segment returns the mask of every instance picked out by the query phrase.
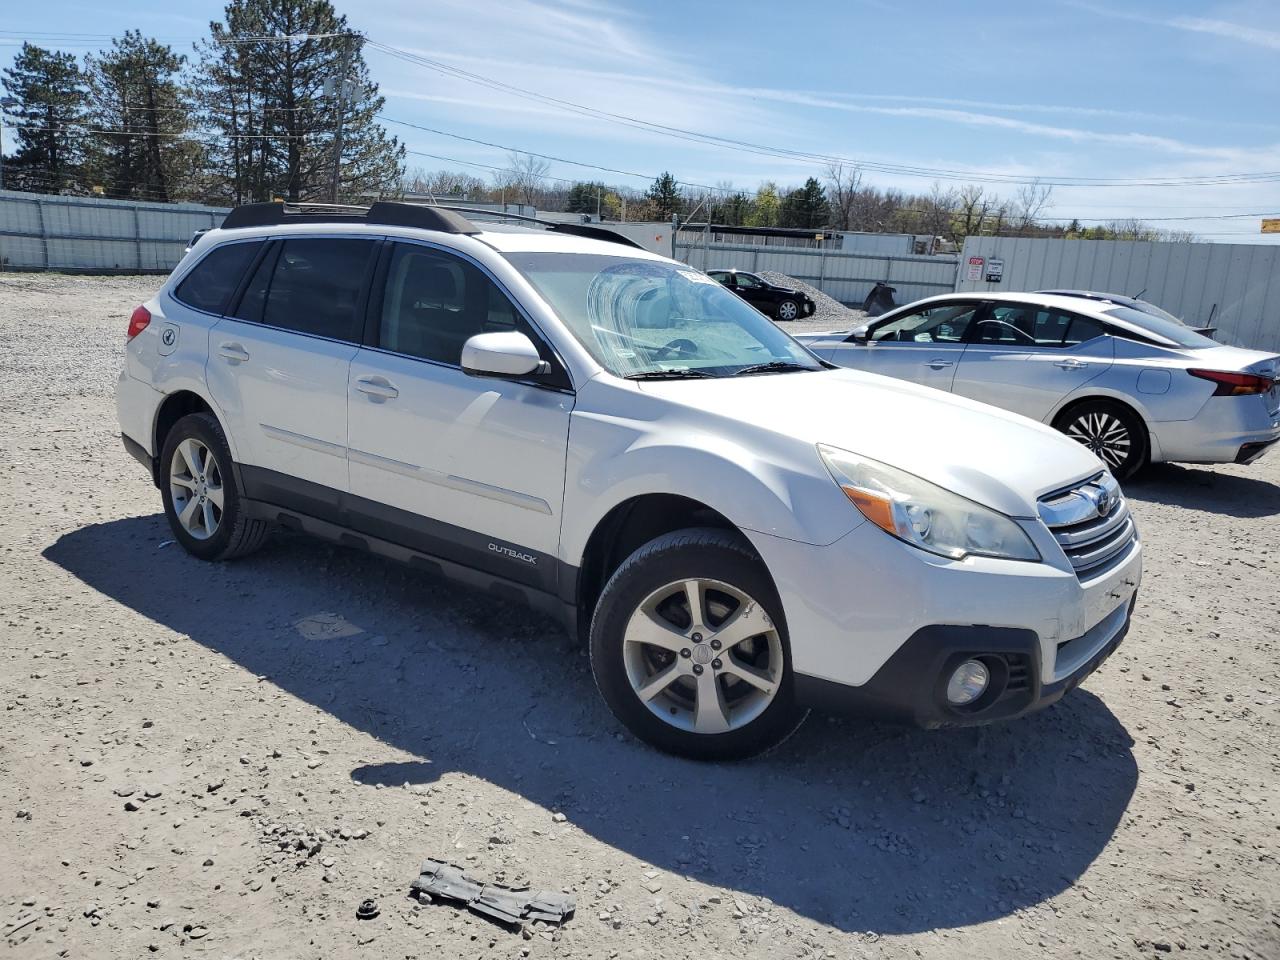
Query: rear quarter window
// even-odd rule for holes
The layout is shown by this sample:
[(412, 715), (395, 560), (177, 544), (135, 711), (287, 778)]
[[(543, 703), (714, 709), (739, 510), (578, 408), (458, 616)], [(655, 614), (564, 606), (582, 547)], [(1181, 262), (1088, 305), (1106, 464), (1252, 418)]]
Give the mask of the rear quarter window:
[(181, 302), (196, 309), (210, 313), (221, 314), (237, 288), (245, 271), (262, 245), (261, 241), (224, 244), (213, 249), (188, 273), (175, 289), (174, 296)]

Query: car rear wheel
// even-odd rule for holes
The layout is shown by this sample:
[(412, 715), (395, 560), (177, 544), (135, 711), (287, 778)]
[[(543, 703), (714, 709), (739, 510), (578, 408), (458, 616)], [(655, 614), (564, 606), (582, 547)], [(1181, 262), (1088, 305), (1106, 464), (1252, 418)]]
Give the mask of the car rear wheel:
[(777, 319), (781, 321), (790, 321), (794, 320), (798, 317), (800, 312), (798, 303), (790, 299), (781, 301), (778, 306), (776, 312)]
[(247, 518), (235, 479), (230, 450), (217, 418), (208, 413), (196, 413), (184, 417), (175, 424), (164, 441), (160, 460), (162, 497), (166, 515), (175, 538), (189, 553), (201, 559), (213, 561), (232, 559), (252, 552), (262, 545), (268, 529), (266, 522)]
[(1147, 435), (1140, 417), (1127, 407), (1107, 400), (1093, 400), (1074, 406), (1055, 422), (1056, 428), (1094, 452), (1118, 479), (1127, 479), (1137, 473), (1146, 463), (1148, 455)]
[(690, 758), (709, 760), (739, 759), (763, 752), (782, 742), (800, 725), (806, 713), (795, 703), (786, 630), (773, 584), (757, 558), (733, 533), (714, 529), (690, 529), (664, 535), (639, 548), (615, 572), (602, 592), (591, 627), (591, 662), (597, 686), (616, 716), (637, 736), (660, 749)]

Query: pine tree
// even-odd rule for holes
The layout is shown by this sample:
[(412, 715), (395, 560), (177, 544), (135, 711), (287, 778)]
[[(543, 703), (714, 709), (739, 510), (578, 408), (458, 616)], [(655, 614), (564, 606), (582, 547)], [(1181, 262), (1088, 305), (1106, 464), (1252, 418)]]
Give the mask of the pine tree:
[(329, 200), (338, 133), (342, 136), (338, 189), (338, 199), (357, 200), (395, 192), (403, 173), (404, 148), (375, 119), (384, 104), (361, 53), (362, 38), (349, 30), (345, 16), (338, 16), (329, 0), (230, 0), (224, 11), (224, 23), (211, 23), (211, 40), (198, 46), (206, 92), (200, 104), (206, 121), (216, 132), (215, 154), (222, 169), (218, 187), (233, 201), (269, 200), (276, 196), (291, 200)]
[(650, 215), (657, 220), (668, 220), (681, 209), (682, 199), (677, 182), (671, 173), (665, 171), (656, 179), (647, 192), (645, 198), (650, 207)]
[(824, 226), (829, 222), (830, 211), (824, 188), (816, 178), (810, 176), (802, 188), (790, 192), (783, 201), (780, 220), (782, 226), (795, 228), (816, 229)]
[(86, 162), (87, 174), (111, 197), (167, 201), (188, 195), (193, 176), (200, 166), (201, 146), (191, 133), (191, 102), (181, 74), (186, 57), (137, 31), (127, 31), (123, 38), (114, 38), (111, 49), (86, 58), (85, 70), (91, 95), (91, 118), (94, 129)]
[(10, 67), (5, 69), (0, 80), (6, 95), (19, 100), (19, 105), (6, 112), (17, 119), (17, 148), (5, 165), (5, 188), (54, 193), (66, 191), (79, 192), (82, 188), (79, 179), (87, 95), (83, 75), (74, 56), (25, 43)]
[(595, 182), (577, 182), (572, 185), (568, 193), (566, 204), (566, 212), (595, 214), (597, 207), (597, 196), (603, 197), (607, 190), (603, 183)]

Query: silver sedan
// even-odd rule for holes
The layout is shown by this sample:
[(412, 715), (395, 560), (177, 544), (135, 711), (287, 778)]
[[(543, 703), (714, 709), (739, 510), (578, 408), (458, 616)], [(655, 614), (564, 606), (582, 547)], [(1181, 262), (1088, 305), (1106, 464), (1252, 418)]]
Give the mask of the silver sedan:
[(909, 304), (854, 330), (798, 336), (818, 355), (837, 364), (905, 379), (989, 403), (1052, 425), (1090, 448), (1118, 477), (1129, 477), (1151, 461), (1252, 463), (1280, 439), (1280, 356), (1218, 344), (1182, 325), (1122, 305), (1062, 295), (1023, 293), (942, 295)]

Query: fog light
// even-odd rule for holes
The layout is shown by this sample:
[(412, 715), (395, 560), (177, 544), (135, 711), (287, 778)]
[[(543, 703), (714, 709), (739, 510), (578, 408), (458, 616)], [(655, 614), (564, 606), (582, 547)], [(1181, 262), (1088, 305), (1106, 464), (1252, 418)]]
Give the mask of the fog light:
[(970, 659), (959, 665), (949, 679), (946, 691), (947, 700), (954, 706), (964, 706), (972, 703), (980, 697), (987, 688), (990, 680), (989, 669), (979, 660)]

